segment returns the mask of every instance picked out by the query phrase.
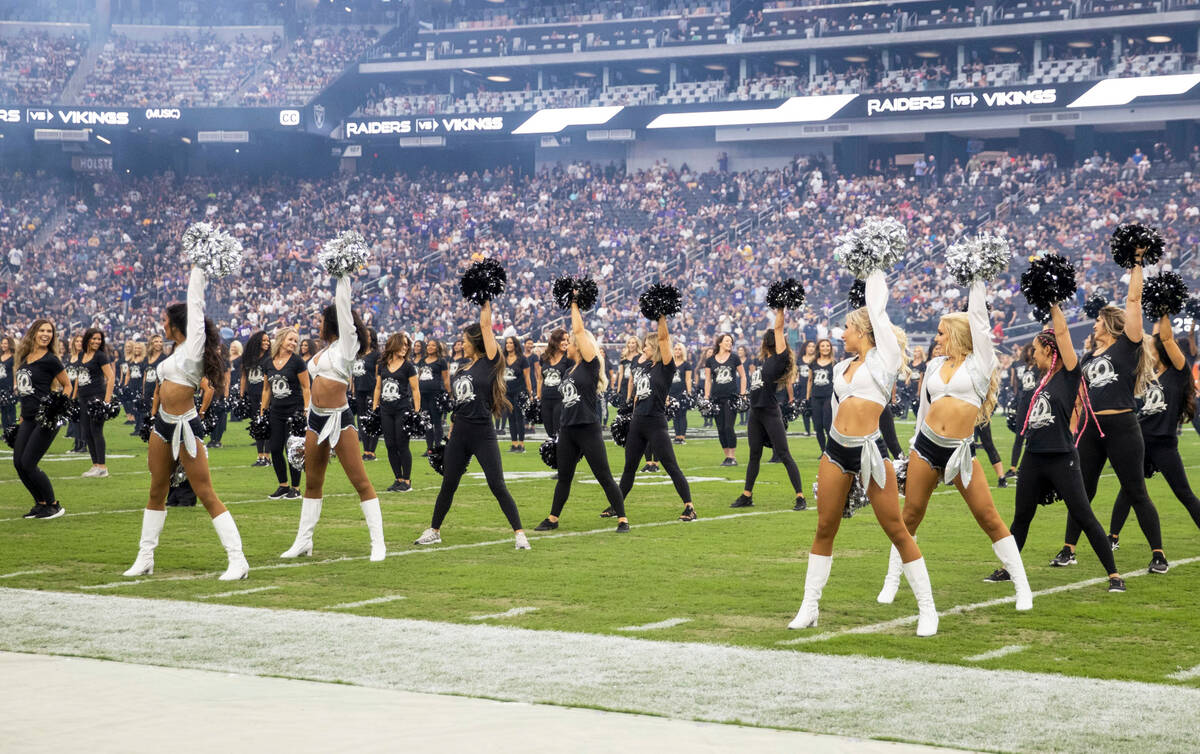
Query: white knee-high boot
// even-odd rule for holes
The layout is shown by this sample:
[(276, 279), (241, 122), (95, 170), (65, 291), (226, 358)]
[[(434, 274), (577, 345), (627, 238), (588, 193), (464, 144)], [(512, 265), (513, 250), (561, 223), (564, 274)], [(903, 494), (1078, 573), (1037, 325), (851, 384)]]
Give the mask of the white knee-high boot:
[(376, 562), (384, 560), (386, 553), (386, 546), (384, 541), (381, 511), (378, 497), (367, 500), (361, 501), (360, 505), (368, 528), (371, 544), (371, 552), (369, 561)]
[(930, 581), (925, 562), (923, 557), (902, 565), (902, 570), (914, 593), (919, 610), (919, 617), (917, 631), (917, 636), (931, 636), (936, 634), (938, 626), (938, 615), (934, 603)]
[(1031, 610), (1033, 606), (1033, 594), (1026, 575), (1021, 556), (1014, 537), (1010, 535), (993, 543), (992, 547), (995, 553), (1009, 574), (1014, 585), (1016, 598), (1016, 610), (1021, 611)]
[(312, 555), (313, 546), (313, 533), (321, 515), (323, 498), (312, 498), (304, 497), (302, 503), (298, 533), (291, 547), (279, 556), (286, 559)]
[(902, 573), (902, 563), (900, 554), (893, 544), (890, 549), (887, 574), (882, 588), (877, 597), (877, 602), (883, 604), (891, 604), (894, 600), (900, 584)]
[(149, 509), (144, 509), (143, 518), (138, 554), (134, 564), (122, 574), (129, 577), (153, 574), (154, 568), (154, 553), (158, 543), (160, 534), (164, 525), (167, 512)]
[(240, 580), (248, 577), (249, 567), (242, 550), (242, 544), (239, 532), (231, 514), (227, 510), (211, 520), (221, 543), (228, 555), (228, 566), (226, 571), (218, 579), (224, 581)]
[(808, 566), (806, 573), (803, 601), (798, 613), (788, 626), (789, 629), (798, 629), (818, 626), (819, 601), (830, 574), (832, 560), (832, 556), (825, 556), (809, 553)]

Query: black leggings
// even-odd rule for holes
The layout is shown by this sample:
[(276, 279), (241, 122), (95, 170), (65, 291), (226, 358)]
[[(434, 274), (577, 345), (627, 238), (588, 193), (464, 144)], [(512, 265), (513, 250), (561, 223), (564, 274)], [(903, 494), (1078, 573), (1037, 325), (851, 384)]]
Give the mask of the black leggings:
[(720, 443), (722, 449), (733, 449), (737, 447), (737, 439), (735, 425), (737, 414), (733, 407), (735, 395), (714, 400), (719, 409), (719, 413), (715, 419)]
[[(355, 392), (354, 401), (355, 416), (361, 418), (369, 409), (370, 401), (373, 395), (362, 391)], [(379, 438), (360, 433), (360, 438), (362, 446), (363, 452), (374, 454), (378, 444)]]
[(561, 400), (548, 400), (543, 402), (541, 409), (543, 427), (549, 437), (557, 436), (560, 430), (562, 411), (562, 404)]
[(1011, 455), (1010, 464), (1012, 468), (1017, 468), (1019, 463), (1024, 442), (1024, 438), (1020, 428), (1023, 426), (1025, 418), (1029, 408), (1029, 400), (1026, 396), (1017, 401), (1015, 412), (1016, 424), (1018, 428), (1015, 433), (1014, 443)]
[(421, 406), (423, 411), (427, 411), (431, 421), (432, 427), (426, 434), (425, 440), (428, 448), (441, 441), (444, 435), (443, 424), (443, 415), (438, 403), (439, 393), (429, 393), (421, 392)]
[[(688, 426), (687, 415), (687, 411), (680, 406), (672, 420), (673, 429), (675, 437), (680, 438), (686, 437)], [(672, 394), (678, 403), (682, 398), (682, 394)]]
[(811, 434), (812, 430), (812, 418), (808, 413), (804, 413), (801, 417), (804, 425), (804, 429), (806, 434)]
[(0, 407), (0, 427), (6, 427), (16, 423), (16, 404), (12, 405)]
[(899, 459), (902, 454), (902, 449), (896, 432), (892, 410), (890, 406), (885, 406), (880, 415), (879, 424), (880, 431), (889, 455), (894, 459)]
[(1091, 510), (1080, 471), (1079, 455), (1075, 452), (1057, 453), (1036, 453), (1027, 451), (1019, 471), (1015, 496), (1015, 513), (1010, 529), (1019, 549), (1023, 549), (1034, 516), (1047, 491), (1052, 489), (1064, 500), (1070, 521), (1077, 521), (1079, 528), (1087, 534), (1090, 543), (1108, 574), (1117, 573), (1111, 547), (1102, 527)]
[(382, 424), (383, 436), (389, 462), (393, 475), (397, 479), (410, 480), (412, 465), (412, 456), (409, 446), (409, 436), (402, 431), (402, 425), (403, 411), (382, 411), (380, 416)]
[(31, 418), (23, 417), (19, 426), (13, 449), (13, 460), (18, 476), (35, 501), (39, 503), (52, 503), (56, 500), (50, 478), (39, 468), (38, 464), (49, 448), (57, 434), (58, 428), (51, 430), (45, 429)]
[(826, 448), (828, 433), (832, 426), (832, 396), (821, 397), (813, 396), (810, 401), (813, 424), (820, 450), (823, 454)]
[(228, 410), (220, 409), (216, 415), (216, 423), (210, 438), (210, 443), (219, 443), (222, 439), (228, 425)]
[(623, 499), (627, 498), (632, 488), (639, 461), (646, 450), (651, 448), (655, 458), (659, 460), (673, 482), (676, 492), (685, 503), (691, 503), (690, 487), (676, 460), (669, 436), (665, 417), (650, 417), (634, 415), (631, 421), (625, 446), (625, 460), (619, 487)]
[[(1102, 439), (1094, 423), (1090, 421), (1079, 442), (1078, 448), (1084, 485), (1089, 501), (1094, 500), (1099, 479), (1106, 460), (1110, 463), (1121, 485), (1121, 492), (1126, 494), (1151, 549), (1162, 550), (1162, 541), (1159, 517), (1146, 489), (1144, 473), (1144, 445), (1139, 423), (1133, 411), (1120, 414), (1101, 415), (1097, 417), (1104, 434)], [(1080, 531), (1075, 520), (1068, 518), (1065, 542), (1073, 546), (1078, 542)]]
[(779, 407), (775, 406), (769, 409), (752, 408), (749, 413), (748, 426), (748, 441), (750, 452), (745, 481), (745, 490), (752, 490), (758, 474), (764, 445), (769, 440), (775, 455), (784, 464), (794, 491), (797, 495), (802, 494), (803, 486), (800, 473), (789, 449), (786, 432)]
[(525, 393), (517, 393), (509, 398), (513, 408), (508, 412), (507, 416), (509, 427), (510, 439), (512, 443), (523, 442), (525, 441), (526, 430), (522, 405)]
[(453, 501), (454, 496), (471, 457), (475, 457), (481, 465), (488, 485), (513, 530), (523, 529), (516, 504), (505, 484), (496, 433), (490, 419), (483, 423), (454, 422), (444, 453), (443, 480), (435, 504), (431, 528), (440, 529)]
[[(1200, 501), (1191, 489), (1178, 449), (1178, 438), (1174, 436), (1144, 438), (1146, 460), (1160, 472), (1172, 491), (1188, 512), (1196, 525), (1200, 528)], [(1118, 536), (1127, 519), (1131, 504), (1129, 496), (1122, 490), (1118, 495), (1113, 507), (1110, 532)]]
[(106, 443), (103, 431), (104, 422), (96, 422), (90, 415), (87, 409), (87, 405), (92, 400), (93, 396), (77, 400), (80, 411), (79, 427), (80, 439), (88, 449), (93, 464), (101, 465), (105, 464), (106, 456)]
[(622, 494), (613, 478), (610, 468), (601, 423), (560, 427), (557, 443), (557, 461), (558, 475), (552, 504), (551, 515), (559, 517), (568, 498), (577, 465), (581, 457), (585, 459), (604, 492), (609, 504), (618, 517), (625, 517), (625, 512)]
[(993, 465), (1002, 463), (1002, 457), (995, 444), (992, 433), (991, 422), (975, 427), (974, 435), (976, 442), (984, 449), (991, 464)]
[(298, 487), (302, 472), (288, 464), (285, 452), (289, 434), (288, 422), (289, 418), (300, 406), (286, 408), (277, 409), (271, 407), (268, 412), (270, 427), (270, 434), (268, 442), (272, 463), (279, 485), (285, 486), (290, 477), (290, 487)]

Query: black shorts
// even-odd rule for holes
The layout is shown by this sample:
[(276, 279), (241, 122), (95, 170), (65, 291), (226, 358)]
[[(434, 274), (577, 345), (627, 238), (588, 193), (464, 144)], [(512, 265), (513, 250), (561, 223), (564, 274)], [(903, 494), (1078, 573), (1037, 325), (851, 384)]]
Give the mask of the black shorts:
[[(152, 427), (155, 434), (170, 445), (172, 436), (174, 432), (174, 425), (162, 419), (160, 415), (155, 414)], [(197, 417), (191, 419), (187, 422), (199, 442), (203, 434), (201, 418)]]
[[(827, 440), (824, 454), (845, 473), (858, 474), (861, 470), (861, 449), (856, 447), (850, 448), (842, 445), (831, 437)], [(888, 451), (881, 436), (875, 440), (876, 445), (884, 459), (888, 460)]]
[[(307, 429), (319, 435), (331, 417), (318, 415), (310, 410), (307, 414)], [(355, 423), (355, 417), (351, 409), (348, 407), (341, 412), (341, 426), (343, 431), (348, 428), (353, 428), (357, 431)]]
[[(944, 447), (936, 443), (922, 432), (918, 432), (914, 440), (913, 451), (934, 469), (940, 472), (944, 472), (951, 457), (957, 449)], [(972, 442), (971, 447), (972, 457), (976, 451), (977, 445)]]

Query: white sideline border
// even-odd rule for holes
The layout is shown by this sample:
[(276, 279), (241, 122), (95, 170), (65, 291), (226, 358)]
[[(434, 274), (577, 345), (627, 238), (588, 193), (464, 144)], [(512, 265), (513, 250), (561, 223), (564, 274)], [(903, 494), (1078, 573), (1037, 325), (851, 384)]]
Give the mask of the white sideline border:
[[(0, 650), (104, 657), (124, 661), (255, 675), (276, 675), (381, 688), (638, 712), (676, 718), (811, 730), (834, 734), (940, 744), (977, 750), (1024, 751), (1069, 750), (1191, 752), (1200, 733), (1200, 689), (1185, 686), (1116, 681), (946, 665), (911, 661), (647, 640), (628, 637), (368, 617), (319, 611), (277, 610), (180, 601), (164, 612), (161, 600), (0, 588), (0, 625), (20, 625), (23, 630), (0, 633)], [(1138, 709), (1138, 715), (1112, 715), (1113, 709)]]

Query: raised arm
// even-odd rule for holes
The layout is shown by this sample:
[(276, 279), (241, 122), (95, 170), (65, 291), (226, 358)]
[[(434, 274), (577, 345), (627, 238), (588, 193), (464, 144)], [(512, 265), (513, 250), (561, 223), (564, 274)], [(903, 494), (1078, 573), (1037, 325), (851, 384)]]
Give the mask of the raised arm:
[(351, 283), (348, 275), (338, 278), (334, 297), (339, 336), (337, 346), (342, 357), (347, 360), (352, 360), (356, 358), (361, 348), (367, 344), (359, 344), (357, 331), (355, 327), (351, 307)]
[(1142, 300), (1143, 278), (1143, 268), (1141, 264), (1139, 254), (1139, 262), (1130, 270), (1130, 280), (1125, 309), (1125, 326), (1124, 333), (1132, 342), (1137, 343), (1142, 340), (1144, 333)]
[(671, 341), (667, 325), (667, 321), (665, 316), (659, 316), (657, 324), (657, 338), (661, 360), (665, 363), (669, 359), (673, 360), (673, 353)]
[(1172, 366), (1177, 370), (1183, 369), (1186, 363), (1185, 356), (1174, 338), (1170, 317), (1169, 315), (1165, 315), (1160, 319), (1157, 336), (1162, 343), (1170, 361)]
[(489, 361), (494, 360), (500, 354), (500, 350), (494, 334), (492, 330), (492, 315), (491, 302), (487, 301), (481, 306), (480, 313), (480, 325), (485, 348), (485, 355)]
[(990, 320), (987, 308), (985, 283), (981, 280), (974, 282), (970, 288), (968, 306), (968, 316), (972, 339), (972, 350), (984, 374), (990, 374), (997, 368), (998, 363), (991, 335)]
[(870, 272), (865, 282), (865, 292), (866, 306), (874, 335), (875, 346), (888, 370), (898, 372), (902, 365), (902, 353), (896, 336), (886, 310), (888, 299), (888, 292), (885, 274), (881, 269)]
[(582, 361), (589, 363), (596, 358), (597, 353), (595, 340), (585, 328), (580, 310), (576, 304), (572, 301), (571, 310), (571, 318), (572, 334), (575, 340), (575, 344)]
[(190, 274), (187, 292), (187, 312), (186, 341), (183, 345), (185, 360), (192, 363), (202, 363), (205, 341), (205, 290), (207, 281), (205, 273), (198, 267), (193, 267)]
[(1070, 333), (1065, 316), (1056, 303), (1051, 308), (1052, 325), (1055, 335), (1057, 345), (1064, 368), (1068, 370), (1074, 370), (1078, 363), (1078, 357), (1070, 337)]
[(775, 354), (779, 354), (783, 353), (786, 347), (785, 322), (785, 313), (783, 309), (777, 309), (775, 313), (774, 332), (774, 350)]

